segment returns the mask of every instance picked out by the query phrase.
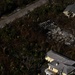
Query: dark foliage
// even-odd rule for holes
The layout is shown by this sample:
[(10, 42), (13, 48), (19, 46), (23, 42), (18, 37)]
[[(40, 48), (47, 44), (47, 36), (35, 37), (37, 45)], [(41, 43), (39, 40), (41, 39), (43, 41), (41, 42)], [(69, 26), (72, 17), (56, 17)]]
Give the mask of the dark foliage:
[(33, 2), (34, 1), (36, 0), (0, 0), (0, 17), (3, 15), (7, 14), (11, 12), (16, 9), (16, 8), (21, 7)]
[[(71, 28), (70, 30), (71, 32), (73, 28), (74, 30), (75, 24), (75, 18), (70, 18), (69, 20), (66, 16), (65, 17), (62, 13), (64, 7), (63, 6), (61, 11), (59, 7), (58, 9), (58, 7), (60, 3), (60, 0), (58, 5), (54, 5), (48, 4), (44, 5), (39, 8), (36, 9), (32, 12), (21, 18), (14, 21), (14, 22), (7, 25), (2, 29), (0, 29), (0, 75), (37, 75), (41, 72), (41, 68), (45, 62), (44, 58), (47, 51), (51, 49), (64, 55), (75, 60), (75, 47), (73, 46), (69, 46), (65, 45), (62, 43), (55, 42), (55, 40), (51, 39), (53, 40), (48, 40), (47, 37), (46, 33), (47, 31), (42, 28), (40, 28), (38, 24), (41, 22), (45, 21), (49, 19), (53, 21), (55, 21), (55, 23), (59, 26), (64, 29), (69, 30), (69, 28)], [(19, 3), (16, 5), (19, 6)], [(75, 33), (75, 31), (72, 32)], [(15, 0), (18, 1), (20, 0)], [(11, 0), (7, 0), (9, 1)], [(26, 0), (28, 1), (30, 0)], [(57, 12), (58, 10), (58, 14)]]

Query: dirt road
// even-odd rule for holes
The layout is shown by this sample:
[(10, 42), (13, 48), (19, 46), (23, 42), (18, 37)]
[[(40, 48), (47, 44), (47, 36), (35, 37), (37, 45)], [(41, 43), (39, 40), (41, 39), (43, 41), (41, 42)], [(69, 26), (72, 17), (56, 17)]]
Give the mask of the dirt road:
[(49, 1), (47, 0), (40, 0), (30, 5), (28, 5), (24, 8), (19, 11), (18, 11), (15, 13), (9, 16), (4, 18), (4, 19), (0, 21), (0, 28), (2, 28), (7, 24), (14, 21), (14, 20), (23, 16), (29, 12), (27, 11), (32, 11), (36, 8), (39, 7)]

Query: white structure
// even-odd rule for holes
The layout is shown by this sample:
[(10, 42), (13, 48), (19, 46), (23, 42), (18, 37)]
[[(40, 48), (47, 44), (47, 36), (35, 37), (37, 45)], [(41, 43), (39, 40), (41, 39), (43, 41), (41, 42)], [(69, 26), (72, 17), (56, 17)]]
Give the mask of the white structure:
[(50, 72), (48, 68), (45, 70), (46, 75), (53, 75), (55, 73)]
[(64, 11), (62, 12), (68, 17), (74, 17), (75, 15), (75, 3), (71, 5), (68, 5)]
[(54, 52), (55, 51), (50, 50), (47, 54), (45, 58), (49, 63), (48, 64), (48, 68), (46, 69), (45, 70), (46, 75), (57, 75), (55, 74), (62, 75), (67, 75), (74, 72), (75, 68), (73, 65), (75, 64), (75, 61), (69, 59)]

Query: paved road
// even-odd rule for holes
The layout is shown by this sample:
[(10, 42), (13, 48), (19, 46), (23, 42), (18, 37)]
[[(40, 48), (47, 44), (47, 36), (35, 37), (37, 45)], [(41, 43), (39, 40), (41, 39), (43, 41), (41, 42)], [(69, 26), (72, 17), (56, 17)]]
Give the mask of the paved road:
[(4, 19), (0, 21), (0, 28), (2, 28), (7, 24), (14, 21), (14, 20), (23, 16), (29, 12), (27, 11), (32, 11), (36, 8), (39, 7), (49, 1), (47, 0), (40, 0), (30, 5), (28, 5), (23, 9), (22, 9), (19, 11), (9, 16), (4, 18)]

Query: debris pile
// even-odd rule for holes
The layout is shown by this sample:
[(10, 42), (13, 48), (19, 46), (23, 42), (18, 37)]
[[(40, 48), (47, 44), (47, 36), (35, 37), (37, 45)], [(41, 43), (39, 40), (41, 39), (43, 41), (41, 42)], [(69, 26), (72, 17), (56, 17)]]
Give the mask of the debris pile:
[(39, 24), (40, 27), (44, 27), (43, 28), (48, 30), (47, 35), (48, 39), (54, 39), (59, 42), (64, 42), (64, 44), (69, 45), (70, 45), (75, 41), (75, 37), (70, 33), (66, 31), (61, 29), (61, 28), (56, 25), (54, 24), (56, 23), (49, 21), (51, 20), (48, 20), (44, 22)]

